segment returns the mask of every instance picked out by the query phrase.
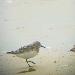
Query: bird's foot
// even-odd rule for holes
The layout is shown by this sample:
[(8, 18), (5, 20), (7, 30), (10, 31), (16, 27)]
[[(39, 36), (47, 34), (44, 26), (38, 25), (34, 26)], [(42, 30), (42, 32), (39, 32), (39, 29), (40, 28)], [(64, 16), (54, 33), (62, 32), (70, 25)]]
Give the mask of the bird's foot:
[(28, 72), (36, 71), (37, 70), (32, 67), (31, 66), (28, 70)]
[(30, 68), (34, 66), (29, 65)]
[(32, 61), (27, 61), (33, 63), (33, 64), (37, 64), (36, 63)]

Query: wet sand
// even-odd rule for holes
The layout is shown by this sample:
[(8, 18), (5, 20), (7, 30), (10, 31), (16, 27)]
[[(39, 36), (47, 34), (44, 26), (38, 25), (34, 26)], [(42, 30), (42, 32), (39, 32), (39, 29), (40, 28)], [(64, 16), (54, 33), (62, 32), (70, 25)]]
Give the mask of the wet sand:
[(30, 59), (28, 59), (33, 61), (37, 64), (33, 64), (29, 63), (34, 67), (29, 68), (26, 62), (25, 63), (25, 59), (24, 59), (17, 57), (14, 55), (2, 53), (0, 53), (0, 75), (75, 75), (75, 52), (68, 51), (58, 50), (53, 50), (53, 49), (51, 50), (41, 49), (39, 54), (33, 58)]

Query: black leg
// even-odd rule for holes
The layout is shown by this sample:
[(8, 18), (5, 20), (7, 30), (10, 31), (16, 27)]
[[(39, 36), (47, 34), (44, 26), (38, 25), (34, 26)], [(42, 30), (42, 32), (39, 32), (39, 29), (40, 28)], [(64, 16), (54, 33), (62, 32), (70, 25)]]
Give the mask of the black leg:
[(33, 67), (31, 66), (30, 65), (28, 62), (30, 62), (34, 64), (37, 64), (32, 61), (28, 61), (26, 58), (26, 61), (28, 65), (29, 67)]
[(29, 67), (33, 67), (31, 66), (30, 66), (28, 62), (30, 61), (27, 61), (27, 58), (26, 61)]
[(33, 64), (37, 64), (36, 63), (32, 61), (27, 61), (33, 63)]

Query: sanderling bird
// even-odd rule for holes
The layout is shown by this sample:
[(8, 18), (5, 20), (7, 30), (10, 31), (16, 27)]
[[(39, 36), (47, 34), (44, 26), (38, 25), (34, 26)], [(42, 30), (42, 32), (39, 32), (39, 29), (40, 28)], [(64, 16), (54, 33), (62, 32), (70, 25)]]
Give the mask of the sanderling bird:
[(69, 50), (75, 52), (75, 46), (74, 44), (72, 49)]
[(14, 54), (19, 57), (26, 59), (26, 61), (29, 67), (31, 67), (29, 63), (27, 62), (30, 62), (34, 64), (36, 64), (32, 61), (28, 61), (28, 59), (36, 56), (39, 52), (39, 48), (41, 47), (46, 48), (45, 46), (41, 45), (42, 44), (38, 41), (37, 41), (33, 42), (33, 43), (26, 46), (24, 46), (15, 51), (7, 52), (7, 54)]

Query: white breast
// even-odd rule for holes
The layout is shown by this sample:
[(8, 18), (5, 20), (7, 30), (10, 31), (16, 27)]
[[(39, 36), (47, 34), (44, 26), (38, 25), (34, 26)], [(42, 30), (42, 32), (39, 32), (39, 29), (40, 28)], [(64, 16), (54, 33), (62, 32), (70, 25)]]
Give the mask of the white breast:
[(21, 54), (16, 54), (16, 56), (26, 59), (31, 58), (37, 55), (39, 53), (36, 51), (28, 51), (30, 52), (19, 53)]

